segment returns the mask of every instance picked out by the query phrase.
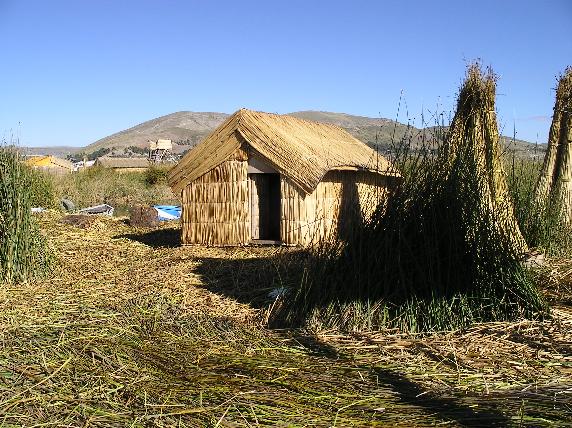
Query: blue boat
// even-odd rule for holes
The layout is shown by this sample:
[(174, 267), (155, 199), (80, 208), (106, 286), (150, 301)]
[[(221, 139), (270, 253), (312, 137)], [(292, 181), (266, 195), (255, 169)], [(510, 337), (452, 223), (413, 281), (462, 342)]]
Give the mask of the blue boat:
[(175, 220), (180, 219), (181, 215), (181, 206), (163, 205), (157, 205), (153, 206), (157, 211), (158, 215), (158, 220), (163, 221)]

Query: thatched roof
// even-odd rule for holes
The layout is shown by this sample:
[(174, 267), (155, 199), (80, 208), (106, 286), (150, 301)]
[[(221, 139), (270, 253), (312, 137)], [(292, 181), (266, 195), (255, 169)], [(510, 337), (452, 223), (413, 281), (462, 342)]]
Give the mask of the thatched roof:
[(329, 170), (340, 169), (368, 170), (384, 175), (400, 175), (385, 158), (338, 126), (313, 122), (290, 116), (265, 113), (242, 109), (232, 115), (202, 142), (187, 153), (175, 167), (169, 172), (168, 181), (174, 192), (179, 192), (190, 183), (223, 162), (245, 142), (263, 157), (277, 170), (291, 179), (305, 192), (311, 193)]
[(25, 162), (28, 166), (35, 167), (48, 167), (57, 166), (73, 171), (74, 168), (72, 162), (50, 155), (45, 156), (32, 156), (27, 158)]
[(149, 162), (147, 158), (128, 158), (106, 157), (101, 157), (96, 160), (95, 165), (101, 166), (107, 168), (146, 168), (150, 166)]

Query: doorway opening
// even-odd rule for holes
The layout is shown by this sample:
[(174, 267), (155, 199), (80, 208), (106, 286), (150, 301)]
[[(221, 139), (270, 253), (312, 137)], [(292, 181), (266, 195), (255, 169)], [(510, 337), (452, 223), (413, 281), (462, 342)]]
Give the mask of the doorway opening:
[(249, 177), (250, 210), (251, 212), (251, 232), (252, 240), (258, 243), (278, 243), (280, 240), (280, 178), (279, 174), (271, 173), (251, 173)]

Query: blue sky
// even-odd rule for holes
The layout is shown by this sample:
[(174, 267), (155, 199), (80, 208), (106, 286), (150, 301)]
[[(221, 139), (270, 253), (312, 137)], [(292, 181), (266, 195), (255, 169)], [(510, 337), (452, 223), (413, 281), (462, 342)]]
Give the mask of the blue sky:
[(153, 118), (180, 110), (232, 112), (241, 107), (280, 113), (303, 110), (333, 111), (375, 117), (395, 118), (401, 91), (405, 94), (399, 121), (407, 122), (405, 110), (418, 125), (422, 109), (435, 111), (438, 104), (446, 111), (454, 109), (455, 97), (469, 61), (480, 57), (484, 65), (491, 65), (499, 77), (497, 107), (503, 133), (511, 135), (515, 123), (518, 137), (545, 144), (550, 123), (557, 75), (572, 63), (572, 1), (363, 1), (196, 1), (96, 0), (52, 1), (0, 0), (0, 51), (3, 59), (0, 75), (0, 139), (18, 135), (22, 145), (87, 145), (95, 140)]

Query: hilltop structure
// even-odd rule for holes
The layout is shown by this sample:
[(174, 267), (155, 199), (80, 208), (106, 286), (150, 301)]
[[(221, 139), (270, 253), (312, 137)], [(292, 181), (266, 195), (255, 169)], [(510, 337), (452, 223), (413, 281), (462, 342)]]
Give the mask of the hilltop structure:
[(378, 203), (385, 200), (389, 192), (400, 180), (400, 174), (386, 159), (339, 127), (285, 116), (241, 109), (231, 116), (201, 143), (188, 152), (168, 174), (168, 180), (174, 192), (182, 196), (182, 244), (241, 245), (252, 243), (272, 243), (308, 245), (343, 231), (353, 221), (359, 221), (372, 213)]
[(159, 139), (156, 141), (149, 141), (149, 158), (150, 162), (155, 163), (160, 163), (170, 161), (172, 157), (172, 153), (173, 147), (171, 139)]

